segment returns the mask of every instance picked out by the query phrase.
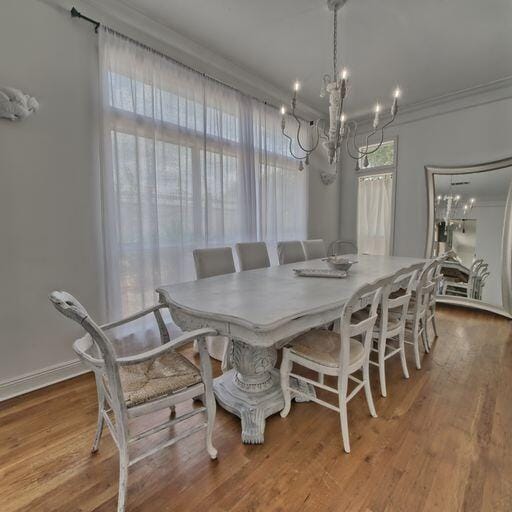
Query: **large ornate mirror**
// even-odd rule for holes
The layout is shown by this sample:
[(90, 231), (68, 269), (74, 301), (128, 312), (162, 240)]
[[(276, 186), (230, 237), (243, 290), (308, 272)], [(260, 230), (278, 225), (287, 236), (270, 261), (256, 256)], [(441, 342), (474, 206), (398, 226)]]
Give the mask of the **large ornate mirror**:
[(498, 161), (478, 165), (459, 167), (425, 167), (428, 193), (428, 220), (426, 258), (449, 252), (450, 256), (442, 266), (443, 279), (438, 294), (438, 301), (480, 308), (512, 318), (511, 280), (512, 266), (512, 192), (512, 157)]

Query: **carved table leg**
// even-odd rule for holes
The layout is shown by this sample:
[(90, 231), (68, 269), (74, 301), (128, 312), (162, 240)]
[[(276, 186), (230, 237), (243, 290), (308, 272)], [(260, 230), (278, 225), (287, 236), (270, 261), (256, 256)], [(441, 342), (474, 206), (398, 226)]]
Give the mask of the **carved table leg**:
[[(261, 444), (264, 440), (265, 418), (280, 411), (284, 406), (284, 401), (280, 385), (279, 372), (274, 368), (277, 358), (277, 351), (275, 347), (254, 347), (237, 340), (233, 340), (230, 357), (233, 368), (214, 380), (214, 390), (218, 403), (225, 409), (241, 418), (242, 428), (242, 442), (250, 444)], [(315, 393), (312, 388), (305, 391), (303, 382), (301, 383), (300, 390), (308, 393)], [(301, 401), (305, 401), (302, 396)]]

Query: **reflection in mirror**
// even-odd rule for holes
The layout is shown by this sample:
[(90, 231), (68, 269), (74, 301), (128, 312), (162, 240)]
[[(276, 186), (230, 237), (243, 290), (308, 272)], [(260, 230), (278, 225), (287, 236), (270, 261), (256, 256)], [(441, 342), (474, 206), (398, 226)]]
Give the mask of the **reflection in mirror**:
[(439, 294), (448, 296), (474, 299), (502, 308), (502, 241), (507, 199), (512, 177), (512, 167), (492, 171), (463, 174), (434, 174), (434, 234), (433, 245), (434, 257), (452, 250), (452, 256), (444, 263), (442, 268), (443, 282)]

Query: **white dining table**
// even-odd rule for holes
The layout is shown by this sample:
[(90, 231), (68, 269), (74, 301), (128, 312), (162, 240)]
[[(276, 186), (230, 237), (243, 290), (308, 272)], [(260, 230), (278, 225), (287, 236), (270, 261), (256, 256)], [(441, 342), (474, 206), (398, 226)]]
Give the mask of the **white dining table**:
[[(214, 390), (217, 401), (225, 409), (241, 418), (243, 443), (255, 444), (264, 443), (265, 418), (280, 411), (284, 405), (276, 363), (277, 349), (298, 334), (339, 319), (343, 306), (349, 297), (361, 286), (379, 279), (392, 276), (399, 270), (427, 260), (417, 258), (363, 255), (347, 255), (346, 257), (356, 261), (345, 278), (297, 277), (292, 269), (299, 268), (327, 268), (325, 262), (320, 259), (229, 274), (188, 282), (158, 287), (157, 292), (162, 302), (168, 305), (174, 322), (184, 331), (207, 327), (215, 329), (218, 333), (231, 339), (230, 369), (214, 380)], [(314, 393), (309, 387), (305, 392)]]

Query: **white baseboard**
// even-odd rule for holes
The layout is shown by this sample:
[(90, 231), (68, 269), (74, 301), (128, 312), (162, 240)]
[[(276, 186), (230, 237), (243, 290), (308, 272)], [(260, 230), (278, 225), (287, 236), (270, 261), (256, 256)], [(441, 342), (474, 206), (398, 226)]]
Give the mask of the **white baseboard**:
[(0, 381), (0, 402), (44, 387), (88, 372), (89, 370), (77, 359), (58, 364), (30, 373), (11, 379)]

